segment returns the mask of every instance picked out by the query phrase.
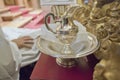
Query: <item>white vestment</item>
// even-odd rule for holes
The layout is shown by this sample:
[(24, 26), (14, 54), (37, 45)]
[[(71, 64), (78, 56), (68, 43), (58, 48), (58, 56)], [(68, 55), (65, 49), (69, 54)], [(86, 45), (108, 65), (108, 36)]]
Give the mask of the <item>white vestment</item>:
[(32, 48), (33, 49), (29, 49), (23, 48), (25, 49), (19, 49), (17, 45), (13, 42), (10, 40), (14, 39), (18, 38), (18, 37), (27, 35), (30, 36), (35, 39), (38, 35), (39, 36), (40, 29), (33, 30), (27, 29), (10, 28), (3, 28), (1, 29), (0, 27), (0, 80), (19, 80), (19, 69), (24, 66), (28, 65), (38, 60), (38, 59), (40, 55), (39, 51), (36, 47), (35, 45), (37, 44), (34, 44)]

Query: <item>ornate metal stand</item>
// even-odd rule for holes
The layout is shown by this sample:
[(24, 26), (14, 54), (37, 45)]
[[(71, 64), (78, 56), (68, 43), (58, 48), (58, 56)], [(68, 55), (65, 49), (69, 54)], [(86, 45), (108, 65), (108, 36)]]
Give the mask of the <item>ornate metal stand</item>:
[(58, 58), (60, 57), (56, 58), (56, 60), (57, 64), (63, 67), (71, 68), (72, 67), (76, 66), (77, 63), (75, 59), (73, 58), (67, 58), (69, 59), (65, 58)]

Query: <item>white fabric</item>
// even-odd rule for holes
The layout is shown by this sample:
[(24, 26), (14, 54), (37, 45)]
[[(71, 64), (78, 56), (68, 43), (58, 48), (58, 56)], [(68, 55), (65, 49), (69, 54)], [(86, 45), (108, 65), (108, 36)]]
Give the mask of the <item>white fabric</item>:
[(39, 37), (40, 30), (42, 29), (31, 29), (21, 28), (7, 27), (3, 27), (2, 30), (4, 34), (7, 39), (12, 40), (18, 38), (18, 37), (28, 35), (35, 39), (38, 35)]
[(9, 28), (5, 27), (7, 28), (2, 28), (2, 31), (0, 27), (0, 80), (19, 80), (19, 69), (22, 67), (32, 63), (38, 60), (38, 59), (40, 55), (38, 52), (40, 51), (34, 46), (37, 44), (33, 44), (35, 45), (31, 48), (33, 49), (18, 49), (17, 45), (13, 42), (10, 41), (13, 39), (15, 39), (21, 36), (25, 36), (26, 35), (30, 36), (35, 39), (39, 36), (40, 29), (33, 30), (27, 29), (10, 28)]

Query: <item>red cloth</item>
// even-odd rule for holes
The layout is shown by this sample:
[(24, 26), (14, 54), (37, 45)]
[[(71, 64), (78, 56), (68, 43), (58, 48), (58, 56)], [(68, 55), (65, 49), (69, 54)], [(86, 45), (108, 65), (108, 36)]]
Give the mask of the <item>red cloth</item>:
[(93, 67), (91, 67), (87, 70), (85, 70), (85, 71), (81, 69), (81, 68), (77, 66), (78, 67), (68, 68), (64, 68), (60, 66), (57, 65), (55, 60), (56, 59), (52, 57), (44, 54), (42, 54), (40, 58), (36, 64), (35, 68), (34, 69), (30, 78), (32, 80), (38, 80), (42, 79), (47, 80), (92, 80), (93, 72)]
[(28, 10), (13, 10), (15, 11), (10, 11), (14, 13), (17, 12), (21, 12), (22, 16), (24, 14), (26, 14), (30, 11)]
[(10, 6), (7, 8), (11, 11), (15, 11), (20, 9), (20, 7), (18, 6), (13, 5), (15, 6)]
[(39, 23), (44, 17), (45, 16), (40, 15), (39, 16), (26, 25), (23, 27), (28, 28), (33, 27)]
[(22, 10), (21, 13), (22, 11), (22, 15), (26, 14), (30, 11), (28, 10)]
[(45, 13), (44, 12), (39, 15), (33, 20), (29, 23), (24, 26), (24, 28), (36, 29), (42, 27), (40, 26), (44, 23), (44, 19)]

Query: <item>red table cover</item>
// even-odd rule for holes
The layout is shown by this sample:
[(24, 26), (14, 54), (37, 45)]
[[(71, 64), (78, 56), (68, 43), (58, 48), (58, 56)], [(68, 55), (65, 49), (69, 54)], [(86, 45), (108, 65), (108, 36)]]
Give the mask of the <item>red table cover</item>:
[[(36, 64), (35, 68), (34, 69), (30, 78), (32, 80), (42, 80), (40, 79), (45, 80), (92, 80), (93, 72), (94, 66), (91, 66), (90, 64), (89, 69), (85, 70), (83, 70), (78, 66), (71, 68), (64, 68), (60, 66), (57, 65), (55, 60), (56, 59), (52, 57), (44, 54), (42, 54), (40, 58)], [(93, 62), (95, 64), (97, 63), (92, 61), (90, 62)]]

